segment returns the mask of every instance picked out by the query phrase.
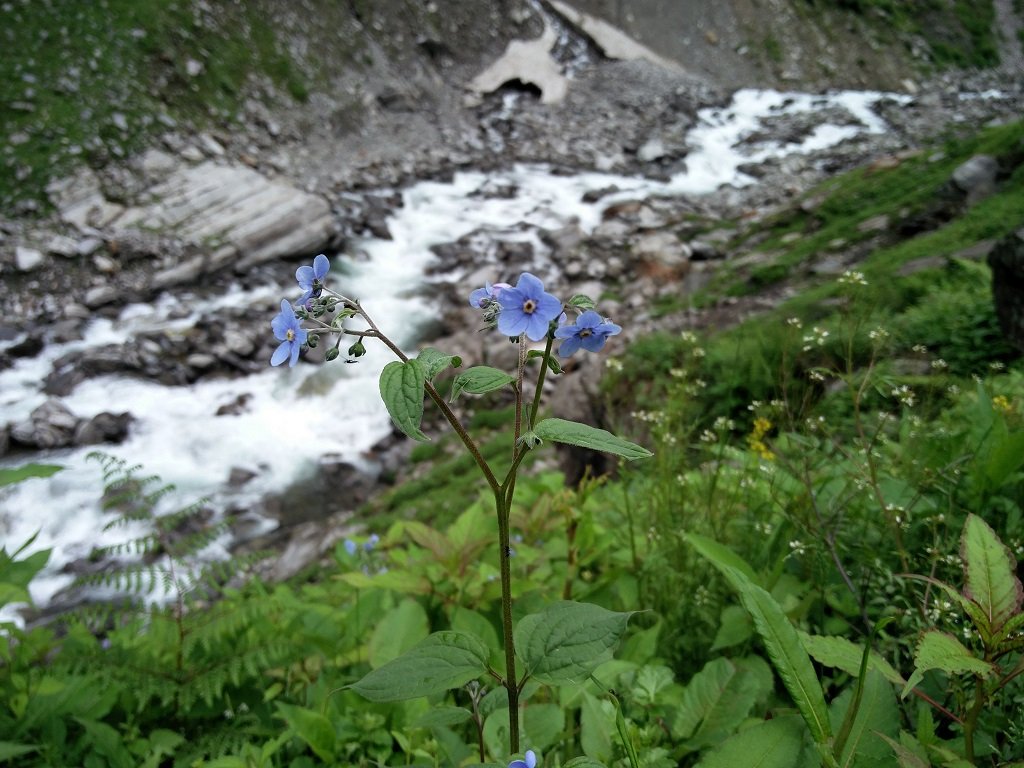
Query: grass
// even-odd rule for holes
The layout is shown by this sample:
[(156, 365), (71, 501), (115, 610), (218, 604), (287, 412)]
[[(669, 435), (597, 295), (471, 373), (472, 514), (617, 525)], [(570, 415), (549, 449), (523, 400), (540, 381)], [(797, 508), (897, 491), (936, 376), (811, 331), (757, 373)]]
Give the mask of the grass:
[(230, 124), (237, 119), (247, 81), (253, 74), (263, 74), (298, 101), (306, 98), (306, 81), (278, 39), (273, 22), (262, 3), (217, 3), (214, 11), (200, 11), (184, 0), (103, 0), (81, 3), (61, 1), (4, 4), (0, 9), (0, 43), (6, 52), (0, 59), (0, 127), (9, 139), (0, 159), (0, 207), (24, 213), (46, 209), (45, 186), (50, 179), (82, 161), (95, 165), (122, 158), (144, 146), (149, 138), (180, 122), (198, 126)]

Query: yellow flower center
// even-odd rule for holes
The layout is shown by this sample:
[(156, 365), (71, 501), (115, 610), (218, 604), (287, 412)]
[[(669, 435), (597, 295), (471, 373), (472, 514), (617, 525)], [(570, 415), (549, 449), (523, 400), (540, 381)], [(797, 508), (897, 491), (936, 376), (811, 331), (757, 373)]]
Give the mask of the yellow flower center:
[(286, 340), (289, 341), (294, 341), (295, 337), (295, 333), (293, 329), (288, 329), (286, 333)]
[(537, 306), (536, 302), (531, 299), (527, 299), (523, 304), (522, 308), (524, 313), (528, 314), (532, 314), (536, 310)]
[(578, 335), (582, 338), (588, 337), (592, 335), (592, 329), (588, 328), (585, 328), (580, 330)]

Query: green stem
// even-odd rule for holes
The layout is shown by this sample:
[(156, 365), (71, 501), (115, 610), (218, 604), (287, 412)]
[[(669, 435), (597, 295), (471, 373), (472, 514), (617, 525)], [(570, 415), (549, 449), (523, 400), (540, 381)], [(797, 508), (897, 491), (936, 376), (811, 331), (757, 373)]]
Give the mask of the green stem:
[(965, 756), (966, 760), (973, 765), (975, 764), (975, 750), (974, 739), (977, 722), (986, 700), (984, 679), (980, 676), (976, 676), (976, 689), (975, 698), (971, 708), (965, 716), (963, 724)]
[(510, 752), (515, 753), (519, 751), (519, 690), (517, 680), (513, 633), (510, 556), (510, 498), (503, 487), (494, 494), (499, 526), (499, 543), (500, 577), (502, 596), (502, 621), (506, 671), (503, 683), (508, 695)]
[(541, 360), (541, 366), (531, 408), (529, 421), (528, 423), (531, 430), (535, 427), (543, 386), (548, 368), (548, 357), (550, 356), (554, 339), (553, 334), (549, 333), (547, 337), (544, 356)]

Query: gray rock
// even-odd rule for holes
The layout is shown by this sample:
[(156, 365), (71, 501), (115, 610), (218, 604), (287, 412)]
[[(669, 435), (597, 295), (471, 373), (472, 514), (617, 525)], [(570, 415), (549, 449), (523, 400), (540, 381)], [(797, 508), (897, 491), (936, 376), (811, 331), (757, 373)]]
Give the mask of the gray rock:
[(44, 264), (45, 260), (44, 254), (38, 249), (22, 246), (18, 246), (15, 250), (15, 262), (18, 269), (23, 272), (28, 272), (33, 271), (39, 268)]
[(79, 420), (61, 401), (51, 398), (31, 412), (29, 418), (10, 427), (11, 441), (22, 446), (37, 449), (50, 449), (71, 446)]
[(91, 309), (95, 309), (115, 302), (120, 298), (121, 293), (118, 289), (111, 285), (99, 285), (91, 288), (86, 292), (82, 300), (83, 305)]
[(74, 445), (91, 445), (103, 443), (121, 443), (128, 435), (130, 426), (134, 420), (133, 416), (126, 412), (118, 414), (103, 412), (89, 419), (80, 421), (75, 430), (73, 440)]
[(77, 255), (77, 243), (73, 238), (63, 235), (55, 235), (49, 242), (45, 248), (48, 253), (67, 258), (73, 257)]
[(685, 263), (690, 258), (690, 250), (674, 233), (661, 231), (642, 235), (633, 245), (633, 254), (637, 257), (669, 267), (677, 267)]
[(90, 236), (85, 238), (78, 242), (76, 249), (77, 255), (85, 257), (94, 254), (103, 244), (102, 238)]
[(1002, 330), (1007, 339), (1018, 348), (1024, 351), (1024, 226), (998, 242), (989, 254), (987, 260), (992, 270), (992, 282), (996, 313)]
[(637, 151), (637, 158), (642, 162), (652, 162), (665, 157), (667, 153), (663, 142), (660, 137), (653, 137), (643, 144)]
[(996, 181), (999, 169), (998, 162), (994, 157), (987, 155), (976, 155), (958, 167), (952, 175), (952, 181), (956, 188), (965, 193), (968, 203), (972, 204), (995, 191)]

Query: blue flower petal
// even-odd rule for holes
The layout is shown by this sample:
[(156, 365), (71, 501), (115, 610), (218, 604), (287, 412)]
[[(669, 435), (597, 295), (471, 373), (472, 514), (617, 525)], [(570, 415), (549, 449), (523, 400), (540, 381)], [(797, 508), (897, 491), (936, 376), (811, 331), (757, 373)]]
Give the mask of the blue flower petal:
[(470, 295), (469, 300), (470, 305), (476, 308), (482, 308), (482, 302), (486, 299), (490, 299), (491, 297), (490, 291), (486, 288), (475, 289)]
[(515, 337), (527, 331), (530, 323), (531, 316), (523, 312), (521, 307), (503, 308), (502, 312), (498, 315), (498, 331), (504, 335), (511, 337)]
[(591, 310), (587, 310), (580, 315), (575, 324), (581, 328), (587, 327), (590, 328), (594, 328), (598, 326), (603, 322), (603, 318), (595, 311)]
[(558, 352), (559, 356), (564, 357), (569, 357), (579, 349), (581, 344), (581, 340), (578, 336), (574, 335), (571, 337), (566, 339), (561, 345)]
[(314, 258), (312, 270), (315, 278), (321, 280), (325, 277), (330, 268), (330, 263), (327, 257), (323, 254), (319, 254)]
[(559, 327), (555, 330), (554, 337), (557, 339), (566, 339), (574, 337), (578, 334), (579, 328), (575, 325), (564, 325)]
[(552, 294), (544, 293), (536, 299), (537, 303), (537, 308), (535, 314), (541, 315), (544, 319), (546, 323), (556, 319), (562, 313), (562, 302)]
[(301, 266), (296, 270), (295, 277), (301, 287), (305, 288), (309, 287), (316, 278), (314, 268), (309, 266)]
[(291, 342), (283, 341), (278, 347), (273, 354), (271, 360), (271, 365), (276, 366), (281, 365), (288, 357), (292, 346)]
[(527, 319), (527, 326), (525, 330), (527, 337), (532, 341), (539, 341), (546, 338), (549, 329), (550, 319), (546, 319), (538, 311), (528, 315), (524, 315)]
[(544, 289), (542, 281), (531, 273), (525, 272), (521, 274), (514, 289), (520, 291), (525, 297), (535, 301), (539, 301), (544, 293)]
[(291, 357), (290, 355), (289, 367), (294, 367), (298, 361), (299, 355), (301, 348), (301, 344), (297, 342), (292, 342)]
[(605, 320), (600, 329), (605, 336), (610, 336), (619, 334), (622, 329), (619, 325), (606, 321)]
[(593, 335), (581, 337), (580, 340), (582, 347), (589, 352), (597, 352), (601, 350), (605, 344), (606, 340), (606, 335), (599, 333), (594, 333)]

